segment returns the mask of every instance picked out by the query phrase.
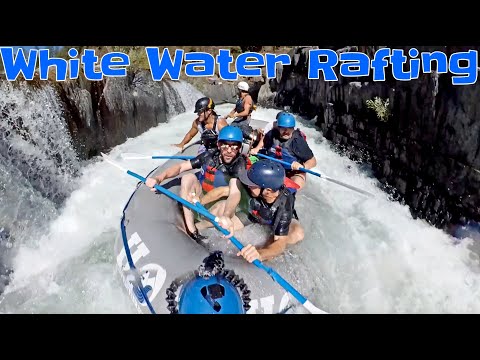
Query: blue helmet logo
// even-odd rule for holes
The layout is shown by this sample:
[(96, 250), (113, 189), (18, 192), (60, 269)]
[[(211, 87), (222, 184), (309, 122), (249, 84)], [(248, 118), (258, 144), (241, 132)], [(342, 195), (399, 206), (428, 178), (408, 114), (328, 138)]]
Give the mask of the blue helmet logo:
[(278, 116), (277, 122), (277, 126), (279, 127), (290, 128), (294, 128), (296, 124), (295, 118), (291, 113), (283, 112)]
[(243, 142), (243, 134), (240, 128), (235, 126), (226, 126), (220, 130), (218, 137), (218, 141), (226, 141)]
[(245, 310), (243, 305), (243, 301), (239, 292), (233, 284), (220, 275), (216, 275), (208, 278), (204, 278), (197, 276), (189, 282), (184, 285), (180, 294), (178, 314), (245, 314)]

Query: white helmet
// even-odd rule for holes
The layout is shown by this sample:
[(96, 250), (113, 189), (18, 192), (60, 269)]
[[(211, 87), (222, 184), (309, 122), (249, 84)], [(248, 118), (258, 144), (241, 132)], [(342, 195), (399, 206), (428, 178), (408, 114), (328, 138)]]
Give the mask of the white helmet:
[(248, 91), (249, 89), (249, 85), (244, 81), (240, 81), (242, 82), (239, 82), (237, 86), (238, 88), (239, 89), (243, 91)]

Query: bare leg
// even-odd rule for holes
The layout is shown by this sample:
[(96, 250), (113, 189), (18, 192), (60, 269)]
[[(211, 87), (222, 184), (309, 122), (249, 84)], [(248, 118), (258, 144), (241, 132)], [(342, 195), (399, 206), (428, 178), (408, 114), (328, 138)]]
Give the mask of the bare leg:
[(304, 230), (302, 226), (296, 219), (292, 219), (292, 221), (289, 228), (288, 239), (288, 244), (295, 244), (303, 240), (304, 238)]
[[(225, 200), (221, 200), (214, 204), (209, 210), (210, 213), (215, 216), (219, 216), (223, 213), (225, 205)], [(197, 230), (201, 230), (212, 227), (213, 225), (210, 221), (206, 220), (202, 220), (196, 224)]]
[[(196, 194), (200, 194), (202, 190), (200, 184), (198, 180), (194, 174), (189, 173), (184, 175), (181, 180), (181, 185), (180, 196), (184, 199), (190, 198), (189, 194), (193, 192)], [(193, 233), (195, 232), (194, 215), (192, 211), (188, 207), (183, 206), (184, 217), (185, 219), (185, 223), (187, 230)]]
[(306, 180), (305, 174), (294, 174), (290, 179), (296, 183), (296, 184), (300, 186), (300, 187), (297, 191), (302, 189), (305, 186)]
[[(209, 210), (214, 216), (219, 216), (223, 214), (225, 208), (226, 200), (222, 200), (218, 202)], [(196, 224), (196, 226), (198, 230), (202, 230), (208, 228), (213, 227), (213, 225), (210, 221), (206, 220), (202, 220)], [(234, 226), (234, 231), (236, 231), (241, 229), (245, 226), (243, 224), (238, 217), (234, 215), (232, 219)]]

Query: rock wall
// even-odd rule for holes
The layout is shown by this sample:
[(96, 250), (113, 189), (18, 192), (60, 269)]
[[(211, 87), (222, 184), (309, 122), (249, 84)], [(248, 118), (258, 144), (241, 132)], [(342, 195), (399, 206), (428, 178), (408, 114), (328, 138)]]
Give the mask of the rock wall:
[[(259, 92), (258, 103), (282, 108), (288, 106), (295, 112), (309, 119), (317, 118), (316, 122), (325, 137), (337, 145), (338, 149), (353, 158), (370, 162), (376, 176), (392, 192), (392, 197), (408, 204), (414, 217), (421, 217), (437, 227), (446, 228), (452, 224), (462, 224), (469, 220), (480, 221), (480, 87), (478, 83), (466, 86), (454, 86), (451, 82), (451, 74), (421, 74), (418, 79), (409, 81), (398, 81), (387, 71), (386, 82), (373, 82), (370, 77), (354, 78), (342, 78), (336, 68), (339, 81), (329, 82), (322, 79), (313, 80), (307, 79), (308, 52), (311, 48), (299, 47), (291, 50), (292, 64), (283, 68), (280, 75), (264, 84)], [(381, 121), (375, 112), (366, 106), (366, 101), (378, 97), (389, 101), (390, 116), (387, 121)], [(420, 51), (442, 50), (448, 55), (454, 52), (478, 49), (478, 47), (416, 47)], [(351, 46), (337, 51), (362, 51), (372, 58), (378, 47), (357, 47)]]
[(127, 138), (136, 136), (154, 126), (167, 121), (168, 115), (185, 111), (181, 99), (168, 80), (157, 82), (153, 81), (149, 73), (145, 71), (129, 72), (128, 77), (118, 78), (108, 78), (103, 81), (88, 81), (83, 79), (54, 83), (65, 108), (65, 117), (80, 157), (87, 158), (97, 155), (101, 151), (124, 142)]

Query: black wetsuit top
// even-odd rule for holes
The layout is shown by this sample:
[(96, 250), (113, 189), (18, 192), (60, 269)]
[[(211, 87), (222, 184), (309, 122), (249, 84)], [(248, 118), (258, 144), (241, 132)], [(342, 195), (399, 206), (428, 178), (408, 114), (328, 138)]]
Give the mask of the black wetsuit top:
[[(265, 135), (264, 142), (264, 148), (262, 152), (274, 157), (283, 159), (282, 160), (290, 163), (296, 161), (303, 164), (314, 156), (314, 155), (307, 142), (301, 133), (299, 129), (295, 129), (290, 139), (286, 140), (281, 139), (278, 129), (274, 128)], [(281, 152), (278, 151), (277, 147), (281, 148)]]
[(291, 222), (294, 215), (294, 211), (295, 195), (291, 193), (288, 189), (284, 188), (280, 191), (279, 197), (274, 202), (270, 204), (260, 197), (257, 198), (251, 197), (248, 203), (248, 210), (249, 218), (252, 222), (256, 222), (265, 225), (269, 225), (274, 233), (275, 236), (284, 236), (288, 235)]

